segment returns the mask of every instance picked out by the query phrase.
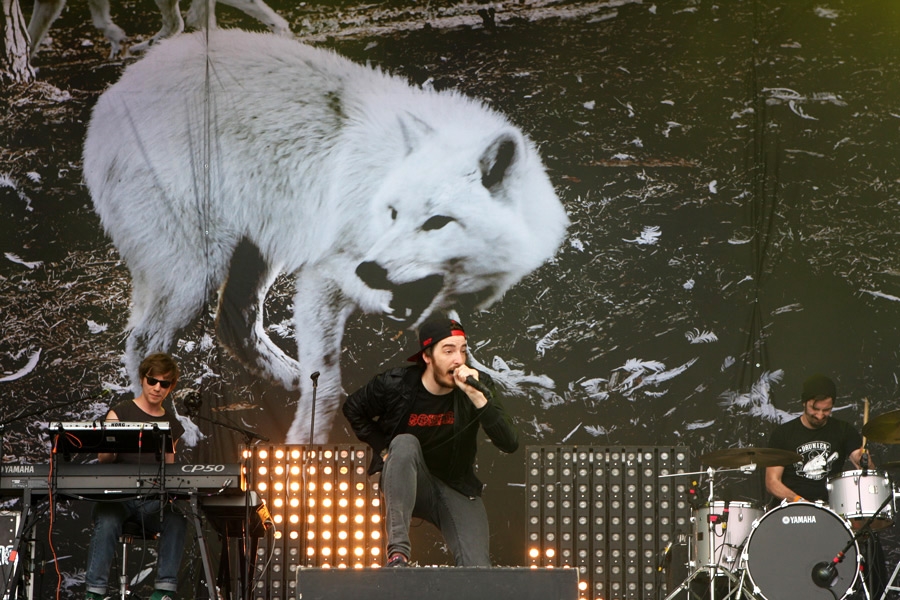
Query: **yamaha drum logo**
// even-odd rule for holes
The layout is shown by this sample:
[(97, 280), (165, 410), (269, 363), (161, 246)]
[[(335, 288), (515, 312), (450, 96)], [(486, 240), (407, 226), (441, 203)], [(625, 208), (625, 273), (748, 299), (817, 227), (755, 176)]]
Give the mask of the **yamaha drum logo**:
[(782, 523), (786, 525), (797, 524), (812, 524), (816, 523), (816, 519), (815, 515), (809, 515), (789, 516), (787, 515), (782, 517)]

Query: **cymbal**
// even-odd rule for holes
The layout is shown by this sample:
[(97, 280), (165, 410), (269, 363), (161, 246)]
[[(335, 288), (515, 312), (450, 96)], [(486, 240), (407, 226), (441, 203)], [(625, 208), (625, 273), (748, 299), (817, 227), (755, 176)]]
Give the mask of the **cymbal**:
[(862, 435), (871, 441), (888, 444), (893, 444), (900, 443), (900, 410), (895, 410), (875, 417), (862, 427)]
[(760, 448), (746, 447), (744, 448), (730, 448), (716, 451), (700, 456), (701, 463), (713, 467), (739, 467), (754, 464), (762, 467), (788, 465), (802, 460), (802, 455), (785, 450), (770, 448)]

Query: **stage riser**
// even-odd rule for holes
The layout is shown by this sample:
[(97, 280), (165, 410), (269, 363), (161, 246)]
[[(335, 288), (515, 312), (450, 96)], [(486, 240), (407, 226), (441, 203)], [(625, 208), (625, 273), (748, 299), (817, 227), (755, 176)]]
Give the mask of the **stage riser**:
[(297, 597), (306, 600), (459, 600), (502, 600), (506, 599), (525, 600), (577, 600), (577, 572), (572, 569), (539, 570), (523, 568), (407, 567), (371, 569), (330, 569), (310, 568), (299, 570), (296, 583)]

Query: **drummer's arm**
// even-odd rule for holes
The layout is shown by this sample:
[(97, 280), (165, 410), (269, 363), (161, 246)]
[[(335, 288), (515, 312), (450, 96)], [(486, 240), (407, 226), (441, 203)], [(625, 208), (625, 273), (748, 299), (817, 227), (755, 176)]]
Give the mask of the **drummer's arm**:
[(765, 482), (767, 491), (780, 500), (786, 499), (793, 502), (801, 497), (782, 483), (782, 477), (784, 470), (784, 466), (771, 466), (766, 468)]

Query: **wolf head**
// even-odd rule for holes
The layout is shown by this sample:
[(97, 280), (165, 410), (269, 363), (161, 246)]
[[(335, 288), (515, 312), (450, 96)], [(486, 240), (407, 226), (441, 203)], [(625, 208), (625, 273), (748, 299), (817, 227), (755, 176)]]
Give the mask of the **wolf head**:
[(520, 131), (498, 115), (471, 103), (466, 114), (446, 115), (438, 121), (428, 120), (412, 113), (399, 114), (397, 125), (403, 147), (372, 200), (367, 225), (372, 233), (372, 245), (355, 269), (360, 283), (357, 301), (366, 312), (381, 312), (410, 326), (416, 326), (433, 311), (456, 306), (486, 307), (502, 296), (505, 291), (554, 255), (563, 238), (568, 220), (534, 147)]

